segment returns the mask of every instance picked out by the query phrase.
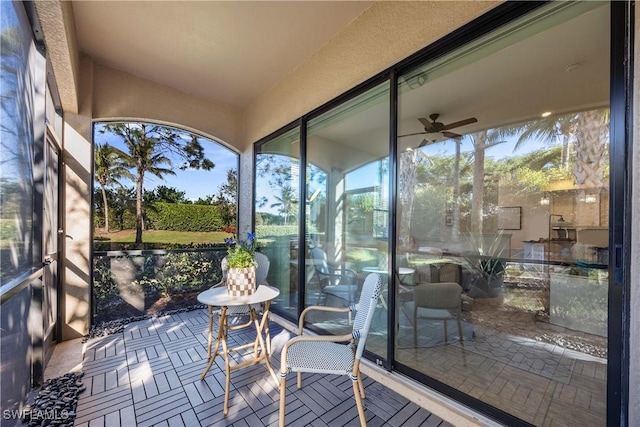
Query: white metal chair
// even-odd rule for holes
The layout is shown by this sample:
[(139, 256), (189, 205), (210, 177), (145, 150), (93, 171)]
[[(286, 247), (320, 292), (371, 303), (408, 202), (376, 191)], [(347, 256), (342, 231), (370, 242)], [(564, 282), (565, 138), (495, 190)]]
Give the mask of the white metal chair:
[[(302, 372), (341, 375), (346, 375), (351, 378), (361, 426), (366, 426), (366, 420), (362, 403), (365, 393), (359, 367), (376, 306), (378, 302), (382, 285), (382, 280), (380, 274), (372, 273), (366, 277), (360, 296), (358, 304), (347, 308), (320, 306), (309, 306), (302, 312), (299, 322), (299, 336), (293, 338), (284, 347), (281, 354), (280, 412), (279, 417), (279, 427), (285, 426), (286, 375), (290, 372), (297, 372), (297, 387), (302, 388)], [(319, 311), (342, 312), (356, 311), (351, 334), (337, 336), (331, 335), (303, 335), (304, 321), (306, 314), (314, 310)]]
[(442, 320), (444, 323), (444, 336), (445, 344), (448, 340), (447, 321), (456, 319), (457, 323), (459, 337), (461, 342), (463, 338), (461, 324), (461, 304), (462, 288), (458, 283), (452, 282), (443, 282), (439, 283), (422, 283), (414, 287), (413, 291), (414, 295), (413, 323), (414, 327), (414, 345), (417, 344), (417, 332), (418, 326), (417, 321), (419, 318), (435, 320)]

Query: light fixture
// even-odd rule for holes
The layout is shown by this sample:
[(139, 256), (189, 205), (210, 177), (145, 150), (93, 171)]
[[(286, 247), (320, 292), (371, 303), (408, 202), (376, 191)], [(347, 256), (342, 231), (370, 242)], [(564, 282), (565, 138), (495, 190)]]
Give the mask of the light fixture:
[(595, 194), (587, 194), (584, 199), (584, 202), (587, 203), (596, 203), (597, 199)]
[(550, 111), (546, 111), (541, 114), (541, 117), (544, 118), (551, 116), (552, 112)]
[(548, 206), (550, 203), (550, 199), (548, 195), (548, 194), (545, 193), (541, 199), (540, 198), (539, 204), (544, 206)]
[(420, 72), (420, 73), (408, 77), (404, 76), (401, 79), (408, 85), (410, 89), (415, 89), (419, 88), (425, 84), (428, 78), (427, 73), (425, 72)]

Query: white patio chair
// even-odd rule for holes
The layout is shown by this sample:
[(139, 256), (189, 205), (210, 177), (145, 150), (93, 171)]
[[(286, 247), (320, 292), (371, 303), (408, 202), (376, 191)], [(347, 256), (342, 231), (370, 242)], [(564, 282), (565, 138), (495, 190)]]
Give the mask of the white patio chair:
[[(341, 375), (346, 375), (351, 378), (361, 426), (366, 426), (366, 420), (362, 400), (365, 396), (365, 391), (363, 386), (359, 367), (376, 306), (378, 302), (382, 285), (382, 280), (380, 274), (372, 273), (366, 277), (360, 296), (358, 304), (347, 308), (320, 306), (309, 306), (302, 312), (299, 323), (299, 336), (293, 338), (284, 347), (281, 354), (281, 370), (279, 422), (280, 427), (285, 426), (286, 377), (289, 372), (297, 372), (297, 387), (302, 388), (302, 372)], [(340, 336), (330, 335), (303, 335), (304, 321), (306, 314), (312, 311), (345, 312), (356, 311), (352, 333)]]

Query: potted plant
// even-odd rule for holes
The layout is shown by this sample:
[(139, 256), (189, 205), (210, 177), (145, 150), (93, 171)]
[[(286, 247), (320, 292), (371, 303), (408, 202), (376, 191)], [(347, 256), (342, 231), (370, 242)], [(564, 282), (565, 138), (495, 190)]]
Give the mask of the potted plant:
[(501, 256), (504, 243), (502, 238), (503, 234), (501, 230), (491, 237), (490, 241), (486, 241), (484, 235), (474, 235), (470, 233), (467, 235), (471, 248), (464, 257), (465, 261), (465, 266), (472, 274), (466, 288), (468, 288), (467, 295), (473, 298), (494, 298), (502, 295), (504, 291), (505, 260)]
[(228, 247), (227, 264), (228, 268), (227, 275), (227, 290), (230, 295), (235, 296), (241, 296), (250, 295), (254, 293), (256, 286), (256, 269), (257, 263), (255, 259), (255, 252), (257, 248), (257, 243), (255, 235), (251, 233), (247, 233), (247, 240), (237, 241), (233, 238), (228, 238), (224, 240)]

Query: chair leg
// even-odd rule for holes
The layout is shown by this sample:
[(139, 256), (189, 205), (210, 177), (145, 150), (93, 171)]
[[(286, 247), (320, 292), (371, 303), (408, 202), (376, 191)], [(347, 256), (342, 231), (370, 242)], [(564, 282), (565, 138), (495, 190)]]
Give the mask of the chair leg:
[(460, 316), (458, 314), (457, 319), (457, 324), (458, 328), (459, 338), (462, 343), (463, 340), (463, 336), (462, 332)]
[(413, 316), (413, 329), (414, 347), (418, 346), (417, 345), (417, 311), (414, 307)]
[(297, 374), (297, 388), (300, 389), (302, 388), (302, 374), (303, 373), (299, 372)]
[(356, 358), (354, 365), (354, 372), (357, 372), (357, 379), (359, 391), (360, 395), (362, 399), (366, 398), (364, 386), (362, 381), (362, 377), (360, 373), (359, 368), (360, 360)]
[(280, 388), (280, 395), (279, 418), (279, 427), (285, 427), (285, 410), (286, 388), (286, 377), (281, 375)]
[(365, 427), (367, 426), (362, 400), (360, 393), (358, 382), (357, 380), (352, 380), (352, 384), (358, 412), (359, 416), (360, 422), (361, 427)]
[(445, 343), (449, 342), (448, 341), (448, 333), (447, 324), (447, 320), (444, 320), (444, 333)]

